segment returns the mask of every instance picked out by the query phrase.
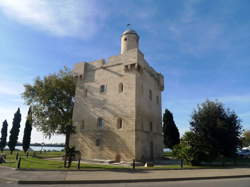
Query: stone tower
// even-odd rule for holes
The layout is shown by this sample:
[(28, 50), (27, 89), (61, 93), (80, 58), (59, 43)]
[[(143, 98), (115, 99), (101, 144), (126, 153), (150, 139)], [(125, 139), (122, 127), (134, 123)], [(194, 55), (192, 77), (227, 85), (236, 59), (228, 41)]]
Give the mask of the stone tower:
[(143, 54), (139, 49), (139, 35), (133, 30), (129, 29), (124, 32), (121, 37), (121, 54), (117, 56), (112, 56), (106, 61), (103, 59), (92, 62), (83, 62), (76, 64), (73, 71), (74, 75), (77, 80), (76, 95), (76, 100), (73, 115), (73, 124), (76, 129), (76, 133), (70, 137), (70, 144), (80, 151), (83, 159), (95, 159), (125, 161), (131, 161), (132, 159), (141, 160), (151, 160), (160, 158), (163, 146), (163, 142), (161, 120), (161, 93), (164, 88), (163, 76), (155, 71), (146, 61)]

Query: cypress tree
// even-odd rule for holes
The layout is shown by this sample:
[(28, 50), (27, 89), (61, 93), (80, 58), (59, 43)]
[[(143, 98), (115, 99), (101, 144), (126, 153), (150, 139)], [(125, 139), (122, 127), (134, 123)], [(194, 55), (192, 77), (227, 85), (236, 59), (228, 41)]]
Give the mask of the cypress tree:
[(31, 108), (30, 106), (28, 113), (25, 125), (24, 133), (23, 138), (23, 149), (25, 153), (26, 153), (30, 146), (31, 137), (32, 125), (32, 115)]
[(3, 122), (3, 125), (1, 131), (0, 147), (1, 152), (2, 152), (6, 145), (7, 132), (8, 124), (6, 120)]
[(177, 127), (175, 123), (173, 118), (173, 114), (167, 109), (166, 108), (163, 118), (163, 127), (164, 139), (164, 143), (166, 147), (172, 149), (174, 145), (179, 144), (180, 142), (180, 135)]
[(17, 142), (20, 129), (21, 115), (19, 107), (17, 111), (14, 115), (13, 124), (12, 128), (10, 132), (10, 135), (8, 145), (9, 148), (11, 153), (12, 154), (15, 149), (16, 144)]

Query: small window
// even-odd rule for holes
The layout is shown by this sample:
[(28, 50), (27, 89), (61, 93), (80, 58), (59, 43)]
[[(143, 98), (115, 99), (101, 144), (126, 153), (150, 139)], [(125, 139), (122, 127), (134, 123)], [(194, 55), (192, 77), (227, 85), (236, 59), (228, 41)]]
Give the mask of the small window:
[(127, 38), (124, 38), (124, 41), (127, 41)]
[(156, 96), (156, 103), (159, 104), (159, 96)]
[(98, 128), (103, 128), (104, 126), (104, 120), (102, 118), (98, 118), (97, 122), (98, 124), (97, 123)]
[(80, 75), (80, 80), (82, 80), (82, 75)]
[(81, 129), (82, 131), (85, 127), (85, 124), (84, 120), (82, 120), (81, 125)]
[(130, 68), (133, 69), (135, 69), (136, 65), (137, 64), (130, 64)]
[(88, 94), (88, 90), (86, 88), (84, 92), (84, 97), (87, 97)]
[(125, 72), (129, 71), (129, 66), (127, 65), (124, 66), (124, 70)]
[(149, 99), (152, 100), (152, 90), (150, 88), (149, 93)]
[(137, 65), (137, 70), (138, 72), (142, 72), (142, 69), (140, 65)]
[(153, 124), (154, 123), (150, 122), (150, 131), (153, 131)]
[(120, 129), (123, 127), (123, 122), (121, 118), (118, 118), (117, 121), (117, 128)]
[(119, 86), (119, 93), (123, 92), (123, 83), (120, 83)]
[(101, 144), (100, 140), (101, 139), (96, 139), (96, 146), (100, 146), (100, 142)]
[(101, 85), (100, 88), (100, 92), (103, 93), (106, 91), (105, 85)]

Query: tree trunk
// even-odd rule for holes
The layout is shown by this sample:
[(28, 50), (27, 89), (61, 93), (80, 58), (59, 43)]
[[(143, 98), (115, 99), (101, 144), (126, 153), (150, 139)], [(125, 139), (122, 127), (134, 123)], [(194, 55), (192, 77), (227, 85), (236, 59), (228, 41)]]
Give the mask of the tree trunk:
[(65, 149), (64, 164), (65, 169), (67, 166), (67, 162), (69, 154), (68, 151), (69, 153), (69, 144), (70, 136), (71, 130), (70, 132), (70, 127), (66, 127), (66, 134), (65, 145)]
[(71, 167), (72, 159), (72, 153), (70, 151), (69, 155), (68, 166), (69, 169)]

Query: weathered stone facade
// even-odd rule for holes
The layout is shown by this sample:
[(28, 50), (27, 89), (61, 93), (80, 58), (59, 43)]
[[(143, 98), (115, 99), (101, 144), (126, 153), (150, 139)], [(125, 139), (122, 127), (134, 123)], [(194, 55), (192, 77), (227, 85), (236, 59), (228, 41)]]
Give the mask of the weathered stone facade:
[(149, 160), (159, 158), (163, 147), (161, 119), (161, 92), (164, 88), (163, 76), (148, 65), (144, 58), (143, 54), (139, 49), (139, 36), (134, 30), (127, 30), (122, 34), (121, 41), (121, 55), (109, 57), (108, 61), (103, 60), (99, 60), (92, 62), (84, 62), (76, 64), (74, 68), (74, 75), (77, 79), (76, 98), (73, 115), (73, 124), (76, 128), (76, 134), (72, 135), (70, 140), (70, 144), (76, 147), (77, 150), (81, 151), (82, 158), (87, 159), (103, 159), (121, 161), (131, 161), (132, 159), (141, 160)]

